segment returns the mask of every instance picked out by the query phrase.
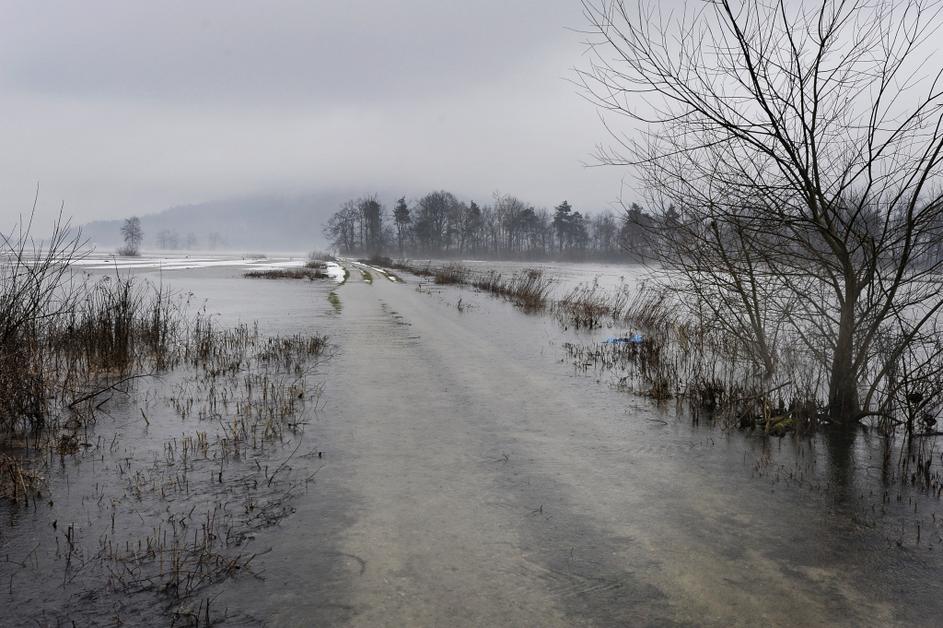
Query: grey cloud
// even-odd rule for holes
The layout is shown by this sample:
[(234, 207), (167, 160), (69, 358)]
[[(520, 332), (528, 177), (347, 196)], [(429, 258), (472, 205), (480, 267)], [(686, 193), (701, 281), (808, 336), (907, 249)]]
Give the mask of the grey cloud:
[(578, 0), (345, 2), (7, 2), (0, 6), (0, 218), (6, 224), (29, 204), (36, 181), (42, 183), (42, 208), (49, 213), (61, 202), (80, 221), (156, 211), (172, 205), (278, 190), (315, 190), (341, 186), (393, 190), (409, 195), (444, 186), (465, 197), (486, 198), (495, 190), (514, 193), (544, 206), (567, 198), (581, 207), (601, 208), (618, 195), (623, 172), (583, 168), (595, 144), (605, 137), (593, 110), (565, 80), (571, 66), (581, 63), (579, 36), (566, 29), (583, 25)]
[(51, 94), (104, 98), (112, 97), (158, 101), (214, 103), (238, 98), (240, 103), (285, 100), (304, 106), (369, 98), (388, 99), (462, 88), (512, 73), (523, 58), (558, 46), (567, 22), (579, 14), (572, 1), (542, 2), (364, 2), (243, 3), (225, 2), (172, 3), (86, 2), (54, 6), (38, 3), (21, 4), (5, 16), (6, 27), (0, 51), (6, 61), (0, 71), (5, 87)]

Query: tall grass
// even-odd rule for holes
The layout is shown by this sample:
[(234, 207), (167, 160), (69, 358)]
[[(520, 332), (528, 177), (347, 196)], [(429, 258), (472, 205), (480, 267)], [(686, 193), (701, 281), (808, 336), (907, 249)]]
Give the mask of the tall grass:
[(769, 374), (759, 368), (747, 347), (689, 305), (680, 308), (675, 294), (666, 286), (643, 285), (635, 289), (622, 288), (614, 292), (603, 290), (596, 284), (575, 288), (553, 305), (553, 313), (562, 324), (578, 329), (627, 326), (641, 332), (642, 342), (591, 344), (567, 343), (566, 350), (579, 369), (613, 370), (619, 374), (619, 385), (658, 400), (676, 399), (685, 402), (693, 418), (717, 420), (727, 426), (745, 428), (758, 427), (775, 435), (794, 430), (812, 431), (821, 424), (825, 375), (814, 359), (796, 343), (784, 343), (779, 352), (776, 372)]
[(523, 310), (530, 312), (544, 309), (547, 305), (553, 280), (540, 269), (526, 269), (512, 275), (509, 279), (505, 279), (501, 274), (493, 271), (484, 276), (473, 281), (472, 285), (479, 289), (508, 299)]
[(105, 277), (97, 281), (71, 286), (52, 286), (52, 290), (68, 290), (68, 307), (39, 309), (28, 314), (14, 307), (5, 314), (22, 317), (15, 325), (8, 317), (4, 322), (10, 331), (0, 340), (0, 447), (9, 439), (29, 434), (37, 435), (46, 428), (53, 428), (75, 408), (77, 400), (108, 379), (125, 377), (147, 370), (160, 370), (172, 365), (185, 321), (180, 302), (159, 285), (136, 282), (133, 278)]
[[(74, 273), (70, 264), (88, 254), (80, 235), (61, 220), (56, 223), (51, 238), (43, 242), (35, 241), (29, 236), (30, 223), (21, 224), (11, 235), (3, 236), (0, 257), (0, 448), (9, 450), (49, 445), (67, 448), (79, 426), (90, 417), (100, 390), (107, 390), (113, 383), (172, 366), (179, 357), (179, 347), (187, 326), (183, 304), (163, 287), (116, 274), (94, 279)], [(6, 462), (6, 482), (13, 476), (11, 461)]]
[(468, 270), (460, 264), (448, 264), (434, 271), (433, 279), (434, 283), (439, 285), (458, 284), (467, 284)]
[(595, 329), (603, 326), (607, 319), (618, 319), (625, 307), (627, 298), (625, 290), (614, 293), (608, 293), (598, 285), (598, 281), (594, 281), (591, 285), (581, 285), (574, 288), (553, 305), (553, 313), (565, 323), (571, 325), (577, 329)]
[(436, 285), (452, 285), (471, 286), (480, 290), (509, 300), (515, 305), (528, 312), (541, 310), (548, 307), (553, 280), (540, 269), (532, 268), (517, 272), (508, 277), (493, 270), (484, 275), (478, 274), (458, 263), (452, 263), (435, 268), (428, 264), (424, 267), (411, 264), (406, 261), (396, 262), (386, 259), (385, 266), (405, 271), (421, 277), (431, 277)]
[[(21, 221), (10, 234), (0, 235), (0, 448), (6, 452), (47, 446), (66, 452), (74, 446), (76, 432), (88, 418), (87, 403), (95, 403), (96, 389), (147, 368), (162, 368), (174, 343), (180, 314), (163, 288), (136, 284), (131, 278), (104, 277), (97, 281), (74, 274), (70, 264), (89, 254), (80, 233), (59, 217), (48, 240), (40, 241), (31, 238), (31, 220)], [(0, 468), (0, 494), (23, 495), (24, 478), (36, 477), (18, 456), (6, 456)]]

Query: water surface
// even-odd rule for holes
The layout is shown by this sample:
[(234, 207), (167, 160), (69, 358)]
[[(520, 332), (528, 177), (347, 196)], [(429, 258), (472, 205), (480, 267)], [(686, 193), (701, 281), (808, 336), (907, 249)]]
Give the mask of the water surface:
[[(290, 500), (291, 512), (272, 525), (254, 529), (243, 548), (255, 554), (250, 570), (201, 591), (199, 599), (212, 599), (212, 615), (240, 625), (933, 625), (943, 611), (940, 517), (937, 494), (902, 485), (895, 476), (896, 455), (878, 435), (861, 435), (848, 445), (826, 439), (772, 438), (694, 423), (680, 410), (617, 390), (608, 374), (574, 370), (561, 346), (565, 341), (594, 341), (546, 316), (522, 314), (510, 304), (466, 288), (438, 288), (405, 273), (394, 283), (375, 273), (368, 284), (355, 264), (346, 262), (352, 274), (346, 283), (246, 280), (240, 268), (202, 267), (162, 275), (164, 280), (228, 324), (259, 319), (266, 332), (327, 333), (338, 350), (315, 375), (324, 386), (320, 406), (306, 410), (304, 430), (266, 452), (268, 465), (290, 458), (292, 479), (312, 478)], [(160, 390), (151, 390), (152, 426), (127, 427), (143, 402), (135, 395), (115, 402), (95, 429), (108, 439), (117, 431), (134, 443), (63, 461), (51, 484), (53, 506), (18, 509), (1, 505), (0, 558), (0, 578), (10, 626), (38, 616), (41, 624), (78, 615), (84, 623), (111, 623), (104, 608), (127, 621), (167, 625), (166, 604), (154, 602), (135, 611), (117, 592), (87, 590), (95, 580), (64, 573), (54, 545), (64, 521), (75, 522), (84, 544), (92, 547), (109, 511), (90, 504), (115, 498), (149, 522), (168, 510), (165, 501), (145, 495), (137, 505), (123, 501), (127, 480), (117, 471), (122, 458), (148, 459), (171, 436), (196, 429), (160, 407)], [(549, 270), (569, 285), (592, 280), (601, 270), (613, 287), (636, 271), (557, 264)], [(212, 483), (203, 478), (207, 504), (212, 501)]]

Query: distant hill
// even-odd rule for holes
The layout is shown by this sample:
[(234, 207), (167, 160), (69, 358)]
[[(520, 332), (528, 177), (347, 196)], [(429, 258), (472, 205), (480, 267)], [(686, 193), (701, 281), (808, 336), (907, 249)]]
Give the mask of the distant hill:
[[(345, 200), (361, 195), (356, 192), (332, 191), (297, 195), (260, 195), (173, 207), (155, 214), (139, 215), (144, 233), (143, 249), (217, 250), (301, 252), (328, 246), (321, 232), (324, 223)], [(99, 250), (115, 249), (122, 244), (120, 230), (123, 219), (90, 222), (82, 227), (84, 233)]]

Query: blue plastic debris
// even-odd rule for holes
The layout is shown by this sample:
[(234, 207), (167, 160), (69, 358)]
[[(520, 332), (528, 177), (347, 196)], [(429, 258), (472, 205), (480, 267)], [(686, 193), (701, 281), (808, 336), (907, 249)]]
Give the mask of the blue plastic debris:
[(636, 332), (624, 337), (612, 337), (603, 341), (603, 344), (640, 344), (643, 342), (643, 338), (641, 334)]

